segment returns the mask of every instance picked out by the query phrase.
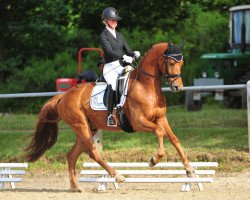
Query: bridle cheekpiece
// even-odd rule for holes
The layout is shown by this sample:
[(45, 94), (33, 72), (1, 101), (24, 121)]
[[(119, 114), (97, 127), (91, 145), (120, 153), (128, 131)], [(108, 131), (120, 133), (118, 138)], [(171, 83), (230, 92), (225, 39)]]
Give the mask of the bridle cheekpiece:
[(164, 64), (165, 62), (166, 64), (166, 73), (165, 77), (167, 80), (172, 78), (176, 78), (169, 84), (171, 85), (174, 81), (180, 77), (181, 77), (181, 74), (169, 74), (168, 69), (168, 59), (170, 58), (176, 61), (177, 62), (181, 62), (183, 59), (183, 55), (180, 49), (171, 43), (168, 44), (168, 48), (163, 54), (163, 55), (165, 58)]

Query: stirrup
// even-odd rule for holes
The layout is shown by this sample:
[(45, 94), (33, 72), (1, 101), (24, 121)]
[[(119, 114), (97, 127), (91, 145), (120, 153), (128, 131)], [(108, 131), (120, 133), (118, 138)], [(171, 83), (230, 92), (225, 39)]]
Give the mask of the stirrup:
[(112, 114), (110, 114), (107, 119), (107, 126), (114, 127), (116, 127), (116, 122), (115, 124), (116, 119), (115, 121), (115, 116)]

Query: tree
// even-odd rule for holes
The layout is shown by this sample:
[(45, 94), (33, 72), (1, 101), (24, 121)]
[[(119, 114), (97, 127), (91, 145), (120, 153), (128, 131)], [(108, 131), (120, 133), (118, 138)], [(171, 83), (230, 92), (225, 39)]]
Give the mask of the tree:
[[(141, 51), (142, 55), (150, 48), (150, 45), (160, 42), (165, 42), (184, 43), (184, 53), (186, 66), (194, 65), (194, 64), (202, 53), (222, 51), (228, 37), (227, 31), (228, 17), (228, 8), (245, 2), (241, 0), (224, 0), (220, 1), (204, 0), (200, 1), (194, 0), (181, 0), (173, 1), (167, 0), (163, 2), (156, 0), (140, 0), (136, 1), (106, 0), (101, 1), (95, 0), (76, 1), (74, 0), (56, 0), (52, 1), (48, 0), (39, 1), (27, 0), (14, 1), (8, 0), (1, 0), (0, 5), (0, 85), (1, 83), (0, 92), (6, 92), (10, 93), (14, 92), (49, 91), (54, 90), (53, 85), (57, 76), (71, 76), (75, 71), (72, 65), (76, 62), (78, 49), (82, 47), (100, 47), (99, 40), (99, 36), (104, 26), (101, 20), (101, 15), (104, 8), (111, 6), (116, 8), (119, 12), (123, 20), (119, 23), (118, 30), (122, 31), (132, 49)], [(97, 60), (91, 55), (84, 55), (85, 70), (90, 68), (99, 71), (96, 67)], [(191, 80), (193, 75), (193, 68), (188, 67), (183, 67), (187, 70), (185, 80)], [(38, 74), (35, 72), (41, 72), (47, 69), (46, 77), (43, 77), (45, 73)], [(13, 83), (16, 79), (21, 83), (18, 86)], [(68, 59), (63, 61), (65, 65), (62, 64), (63, 57)], [(35, 80), (35, 76), (41, 76)]]

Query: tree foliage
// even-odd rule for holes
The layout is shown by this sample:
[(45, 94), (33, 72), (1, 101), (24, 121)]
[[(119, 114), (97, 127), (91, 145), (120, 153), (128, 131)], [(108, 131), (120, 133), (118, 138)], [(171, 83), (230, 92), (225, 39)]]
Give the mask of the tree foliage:
[[(1, 0), (0, 5), (0, 93), (30, 92), (39, 91), (55, 91), (55, 78), (66, 76), (75, 76), (77, 65), (77, 53), (79, 48), (84, 47), (100, 47), (99, 40), (99, 35), (104, 27), (101, 18), (102, 11), (105, 7), (112, 6), (118, 10), (123, 19), (119, 24), (118, 29), (123, 32), (128, 43), (132, 49), (141, 51), (142, 55), (149, 49), (152, 44), (169, 41), (184, 44), (185, 68), (184, 66), (185, 80), (186, 84), (190, 84), (195, 70), (194, 66), (202, 53), (226, 51), (224, 50), (228, 40), (228, 11), (229, 7), (242, 4), (246, 4), (246, 2), (241, 0), (204, 0), (200, 1), (194, 0), (181, 0), (173, 1), (167, 0), (163, 2), (156, 0), (139, 0), (135, 1), (105, 0), (102, 1), (94, 0), (77, 1), (73, 0), (56, 0), (52, 1), (48, 0), (39, 1), (27, 0), (14, 1), (8, 0)], [(98, 56), (91, 53), (84, 56), (84, 70), (91, 68), (98, 72), (96, 65)], [(8, 104), (7, 109), (12, 106)]]

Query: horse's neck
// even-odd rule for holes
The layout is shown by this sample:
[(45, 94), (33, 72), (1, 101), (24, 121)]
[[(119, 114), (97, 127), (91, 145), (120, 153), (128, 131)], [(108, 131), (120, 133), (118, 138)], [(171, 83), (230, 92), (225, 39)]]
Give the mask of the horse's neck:
[(151, 71), (144, 71), (140, 73), (139, 72), (138, 80), (144, 84), (149, 86), (152, 87), (156, 88), (160, 87), (162, 83), (161, 78), (158, 73), (155, 73)]
[[(159, 96), (160, 93), (162, 93), (161, 86), (161, 79), (157, 79), (154, 77), (147, 75), (144, 73), (143, 73), (142, 69), (137, 68), (137, 69), (133, 71), (130, 77), (131, 81), (132, 79), (131, 83), (133, 86), (134, 80), (138, 81), (144, 86), (145, 90), (146, 93), (150, 93), (151, 96)], [(144, 71), (149, 74), (152, 73), (151, 75), (155, 74), (151, 71)]]
[(139, 66), (138, 70), (139, 70), (138, 80), (142, 82), (143, 84), (153, 88), (158, 89), (160, 88), (162, 83), (161, 76), (161, 75), (157, 66), (156, 62), (152, 62), (149, 60), (144, 60), (146, 61), (142, 61), (142, 62)]
[(159, 69), (158, 62), (158, 60), (159, 58), (167, 47), (167, 43), (162, 43), (160, 44), (154, 45), (145, 55), (139, 65), (137, 71), (138, 75), (138, 79), (143, 85), (147, 87), (147, 89), (149, 88), (157, 94), (159, 94), (160, 91), (161, 93), (161, 86), (162, 82), (161, 77), (162, 75)]

